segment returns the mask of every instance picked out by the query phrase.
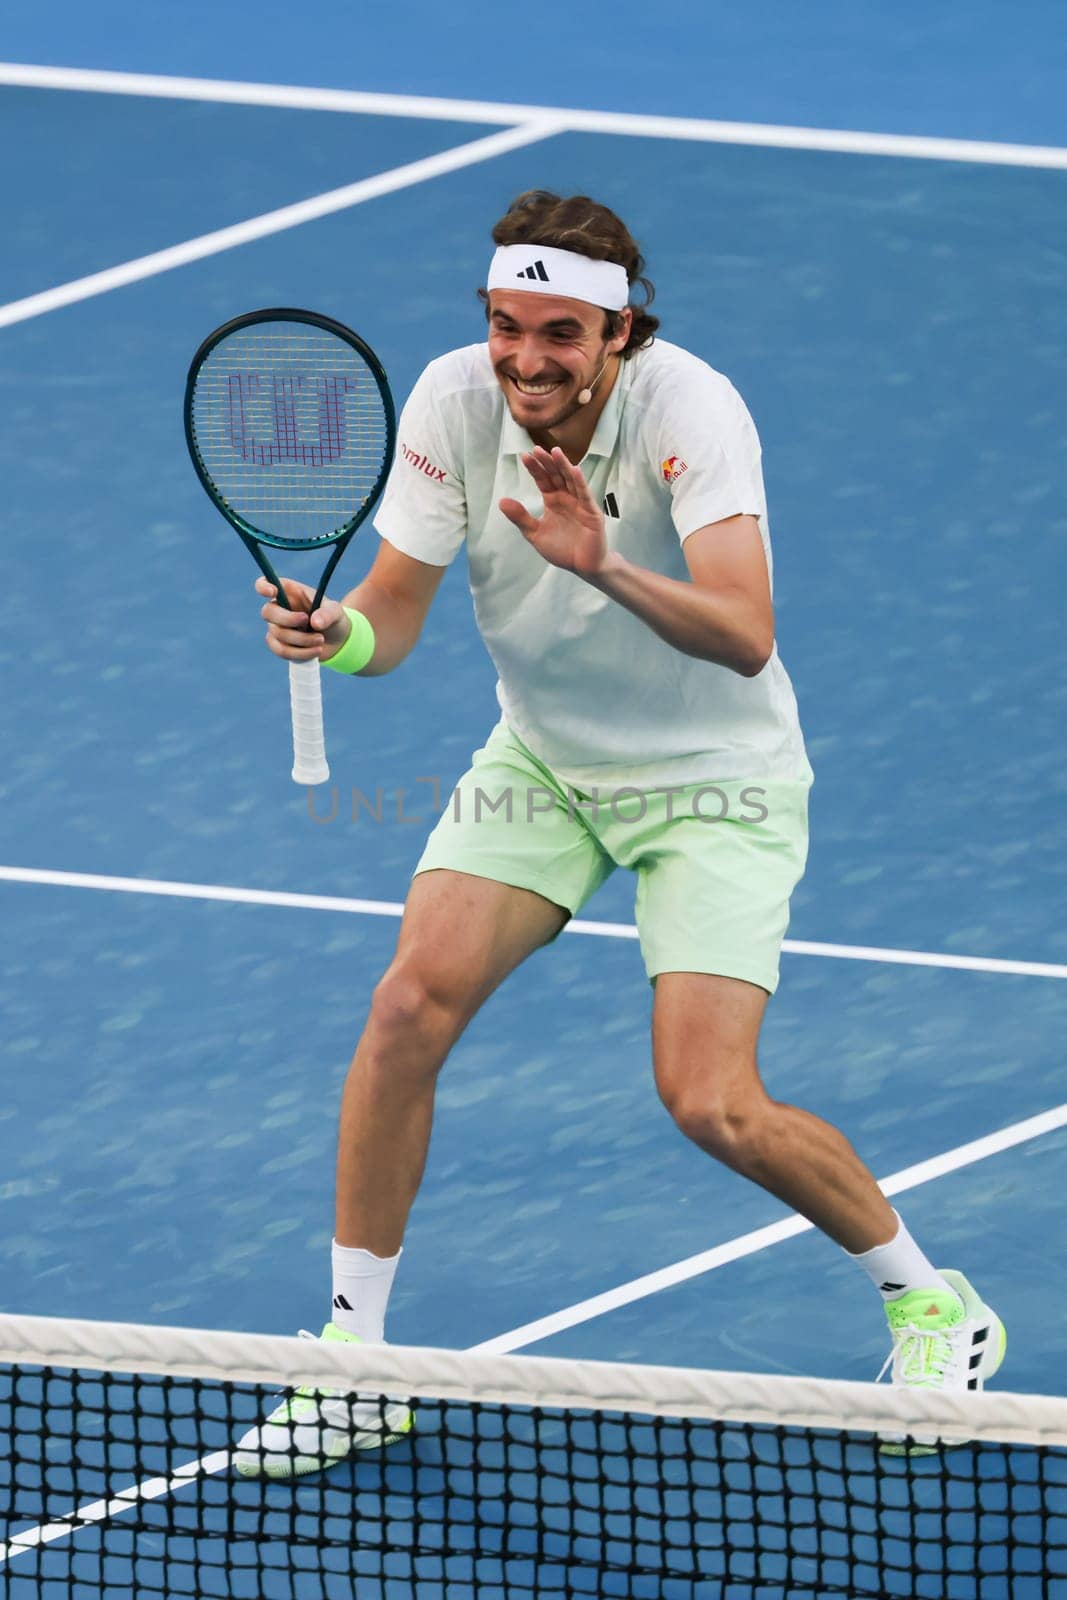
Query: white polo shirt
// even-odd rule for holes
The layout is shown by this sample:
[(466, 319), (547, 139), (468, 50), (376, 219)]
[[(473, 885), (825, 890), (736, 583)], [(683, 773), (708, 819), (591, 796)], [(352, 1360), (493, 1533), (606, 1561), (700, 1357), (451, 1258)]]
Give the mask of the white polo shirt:
[[(540, 516), (543, 502), (519, 456), (533, 448), (529, 435), (513, 420), (492, 368), (486, 344), (456, 350), (429, 363), (400, 417), (397, 456), (374, 524), (390, 545), (425, 563), (447, 566), (465, 543), (477, 624), (498, 672), (498, 702), (513, 731), (562, 782), (584, 792), (633, 784), (645, 788), (718, 779), (771, 777), (811, 779), (792, 687), (776, 651), (755, 679), (686, 655), (661, 640), (644, 622), (576, 576), (547, 563), (498, 509), (500, 499), (512, 496)], [(769, 571), (771, 554), (757, 433), (742, 400), (726, 378), (686, 351), (660, 340), (623, 363), (580, 469), (604, 510), (608, 543), (630, 561), (673, 578), (690, 581), (682, 550), (686, 537), (707, 524), (746, 512), (758, 518)]]

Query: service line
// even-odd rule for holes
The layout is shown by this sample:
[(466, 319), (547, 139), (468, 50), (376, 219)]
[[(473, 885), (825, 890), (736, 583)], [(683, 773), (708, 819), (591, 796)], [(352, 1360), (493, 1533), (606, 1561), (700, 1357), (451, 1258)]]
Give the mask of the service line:
[[(0, 865), (0, 881), (83, 889), (389, 917), (401, 917), (403, 903), (280, 891)], [(793, 940), (785, 939), (782, 949), (787, 953), (829, 958), (1067, 980), (1067, 964)], [(637, 940), (637, 928), (632, 924), (572, 919), (564, 929), (566, 933)]]

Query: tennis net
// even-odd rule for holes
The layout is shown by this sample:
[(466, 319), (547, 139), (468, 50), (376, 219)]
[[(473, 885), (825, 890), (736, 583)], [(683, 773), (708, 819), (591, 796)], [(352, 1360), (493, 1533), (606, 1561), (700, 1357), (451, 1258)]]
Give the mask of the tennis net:
[[(589, 1596), (644, 1600), (810, 1600), (827, 1596), (991, 1600), (1063, 1600), (1067, 1595), (1067, 1401), (996, 1393), (918, 1398), (875, 1385), (350, 1344), (0, 1315), (0, 1594), (20, 1597), (245, 1597), (249, 1600), (524, 1600), (530, 1596)], [(232, 1443), (270, 1408), (280, 1388), (308, 1386), (362, 1396), (414, 1397), (416, 1429), (386, 1450), (368, 1450), (322, 1474), (280, 1482), (234, 1474)], [(891, 1456), (878, 1451), (878, 1433), (970, 1439), (926, 1456)]]

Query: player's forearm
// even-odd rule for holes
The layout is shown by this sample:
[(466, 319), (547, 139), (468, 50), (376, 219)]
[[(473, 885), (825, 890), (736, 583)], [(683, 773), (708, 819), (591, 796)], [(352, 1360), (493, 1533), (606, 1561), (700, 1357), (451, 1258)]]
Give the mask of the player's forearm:
[(394, 670), (408, 655), (417, 641), (424, 618), (418, 609), (392, 595), (368, 577), (343, 598), (344, 607), (357, 610), (367, 617), (374, 631), (375, 647), (370, 661), (356, 676), (379, 676)]
[(711, 591), (688, 581), (676, 580), (637, 565), (611, 551), (597, 576), (585, 580), (645, 622), (660, 638), (684, 654), (730, 668), (746, 677), (756, 676), (770, 658), (774, 636), (768, 637), (766, 621), (746, 594), (739, 590)]

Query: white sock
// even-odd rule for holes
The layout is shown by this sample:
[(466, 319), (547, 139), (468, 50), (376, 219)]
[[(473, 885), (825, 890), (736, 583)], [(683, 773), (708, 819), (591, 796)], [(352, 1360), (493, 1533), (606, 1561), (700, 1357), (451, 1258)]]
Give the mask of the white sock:
[(390, 1258), (380, 1258), (365, 1249), (341, 1246), (334, 1240), (332, 1244), (332, 1320), (337, 1326), (369, 1343), (384, 1343), (384, 1325), (387, 1303), (401, 1252)]
[(848, 1252), (849, 1258), (866, 1271), (884, 1300), (888, 1301), (915, 1290), (934, 1289), (951, 1294), (956, 1293), (932, 1264), (913, 1239), (896, 1211), (898, 1230), (893, 1239), (864, 1253), (853, 1255)]

